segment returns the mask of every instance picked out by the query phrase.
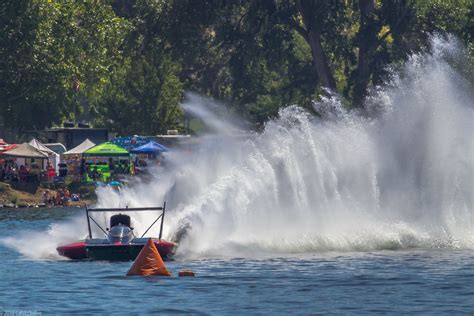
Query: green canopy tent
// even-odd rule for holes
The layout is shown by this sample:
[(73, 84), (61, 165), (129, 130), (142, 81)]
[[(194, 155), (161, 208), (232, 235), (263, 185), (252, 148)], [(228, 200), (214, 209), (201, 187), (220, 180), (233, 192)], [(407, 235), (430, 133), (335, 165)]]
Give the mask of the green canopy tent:
[(97, 156), (101, 157), (106, 156), (106, 157), (117, 156), (129, 156), (129, 152), (124, 148), (109, 142), (107, 142), (95, 146), (87, 150), (82, 154), (85, 156)]
[[(111, 176), (115, 173), (111, 171), (107, 162), (109, 160), (114, 160), (116, 163), (125, 159), (120, 159), (121, 156), (127, 160), (127, 166), (129, 166), (130, 153), (124, 148), (109, 142), (107, 142), (95, 146), (85, 151), (83, 155), (91, 169), (92, 170), (96, 170), (100, 175), (100, 180), (104, 182), (108, 182), (111, 178)], [(90, 177), (88, 175), (86, 180), (91, 181)], [(128, 174), (131, 171), (127, 171)]]

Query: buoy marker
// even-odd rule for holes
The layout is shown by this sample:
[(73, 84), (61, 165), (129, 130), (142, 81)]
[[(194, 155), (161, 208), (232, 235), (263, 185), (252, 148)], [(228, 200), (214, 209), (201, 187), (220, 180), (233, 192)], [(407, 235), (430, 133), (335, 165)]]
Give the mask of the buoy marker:
[(150, 238), (141, 250), (130, 269), (127, 273), (127, 276), (171, 276), (171, 272), (167, 270), (166, 266), (159, 253), (152, 239)]
[(191, 271), (193, 270), (186, 269), (184, 270), (182, 270), (178, 272), (178, 276), (181, 277), (193, 277), (195, 276), (195, 272)]

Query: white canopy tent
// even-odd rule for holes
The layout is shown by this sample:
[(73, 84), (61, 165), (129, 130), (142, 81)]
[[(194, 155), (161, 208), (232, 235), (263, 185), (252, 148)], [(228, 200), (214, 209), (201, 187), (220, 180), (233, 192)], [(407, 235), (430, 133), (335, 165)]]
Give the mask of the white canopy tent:
[[(52, 150), (43, 145), (42, 143), (35, 138), (33, 138), (28, 144), (34, 147), (48, 156), (48, 161), (54, 166), (56, 173), (58, 170), (58, 165), (60, 161), (60, 155), (56, 153)], [(47, 166), (43, 166), (44, 169)]]
[(61, 154), (66, 156), (69, 155), (81, 155), (86, 151), (91, 148), (97, 145), (88, 139), (87, 139), (82, 142), (82, 143), (75, 147)]
[(88, 139), (85, 139), (82, 143), (75, 147), (65, 152), (61, 155), (62, 161), (66, 163), (68, 168), (68, 174), (73, 175), (77, 177), (80, 175), (81, 162), (82, 154), (89, 149), (97, 145)]
[(47, 159), (48, 155), (27, 143), (22, 143), (15, 148), (8, 151), (3, 152), (1, 155), (2, 157), (11, 158), (20, 158), (41, 159)]
[(30, 166), (34, 163), (37, 163), (38, 158), (42, 162), (38, 165), (45, 165), (45, 161), (48, 159), (48, 155), (27, 143), (22, 143), (15, 148), (4, 152), (0, 153), (0, 157), (6, 159), (11, 159), (15, 160), (15, 161), (18, 166), (25, 165), (29, 162)]

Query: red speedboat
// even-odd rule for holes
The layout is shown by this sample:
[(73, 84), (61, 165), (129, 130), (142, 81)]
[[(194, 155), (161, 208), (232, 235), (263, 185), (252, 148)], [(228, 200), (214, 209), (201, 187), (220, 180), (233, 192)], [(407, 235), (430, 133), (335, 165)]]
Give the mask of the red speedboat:
[[(82, 260), (80, 259), (119, 261), (127, 261), (134, 260), (149, 238), (144, 238), (144, 236), (157, 221), (161, 218), (160, 230), (158, 238), (152, 238), (159, 252), (163, 259), (167, 259), (171, 258), (175, 251), (177, 244), (173, 242), (166, 241), (161, 238), (162, 234), (166, 202), (163, 207), (135, 208), (92, 209), (86, 208), (86, 212), (89, 235), (87, 239), (59, 246), (57, 250), (60, 255), (71, 259)], [(140, 237), (135, 236), (131, 222), (130, 216), (121, 212), (135, 212), (137, 211), (160, 211), (161, 214), (157, 218)], [(90, 214), (96, 212), (118, 212), (118, 214), (112, 215), (110, 219), (110, 228), (103, 229), (94, 219)], [(92, 220), (102, 231), (106, 238), (93, 238), (90, 221)]]

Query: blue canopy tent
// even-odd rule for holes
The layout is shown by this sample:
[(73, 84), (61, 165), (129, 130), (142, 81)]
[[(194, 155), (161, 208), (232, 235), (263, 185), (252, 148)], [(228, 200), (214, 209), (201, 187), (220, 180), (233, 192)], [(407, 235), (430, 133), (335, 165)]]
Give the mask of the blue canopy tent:
[(151, 141), (141, 146), (135, 148), (130, 151), (131, 153), (136, 154), (157, 154), (168, 151), (170, 150), (165, 146), (154, 141)]
[(122, 147), (126, 149), (130, 152), (131, 150), (143, 145), (144, 145), (150, 141), (150, 139), (146, 137), (142, 136), (134, 135), (136, 136), (131, 136), (116, 138), (110, 142), (114, 144)]

